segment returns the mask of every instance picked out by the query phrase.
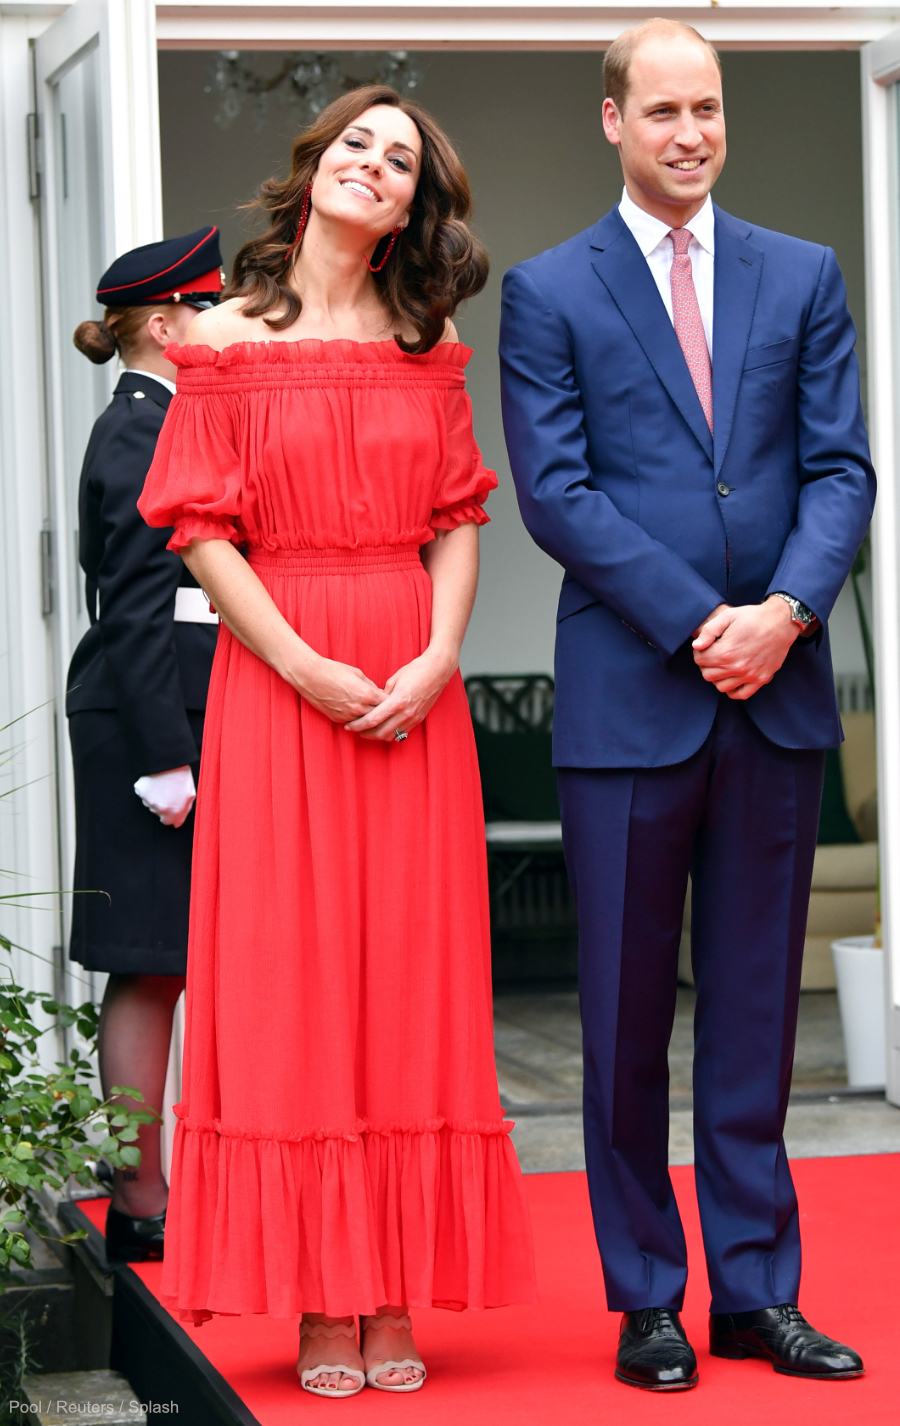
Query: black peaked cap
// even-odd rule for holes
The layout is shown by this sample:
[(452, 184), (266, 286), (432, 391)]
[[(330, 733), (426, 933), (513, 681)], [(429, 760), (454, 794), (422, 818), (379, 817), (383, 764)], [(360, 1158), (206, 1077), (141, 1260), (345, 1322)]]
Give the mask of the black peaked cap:
[(221, 259), (218, 226), (203, 227), (188, 235), (169, 239), (135, 248), (116, 259), (100, 280), (96, 294), (98, 302), (106, 306), (151, 305), (167, 298), (176, 301), (202, 300), (205, 305), (213, 305), (219, 300), (222, 288)]

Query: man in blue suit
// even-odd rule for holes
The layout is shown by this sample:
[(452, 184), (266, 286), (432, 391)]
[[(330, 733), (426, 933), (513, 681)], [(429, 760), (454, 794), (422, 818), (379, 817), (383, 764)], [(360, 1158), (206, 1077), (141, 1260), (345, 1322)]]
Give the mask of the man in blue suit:
[(696, 1359), (679, 1320), (687, 1273), (684, 1236), (667, 1169), (668, 1069), (682, 914), (689, 874), (693, 885), (692, 948), (696, 988), (694, 1107), (696, 1179), (711, 1292), (710, 1345), (717, 1357), (766, 1357), (780, 1373), (834, 1380), (863, 1374), (861, 1357), (813, 1329), (799, 1312), (800, 1244), (797, 1202), (782, 1136), (789, 1093), (805, 930), (826, 752), (841, 742), (826, 622), (871, 518), (874, 492), (845, 287), (833, 251), (739, 221), (714, 206), (709, 194), (726, 156), (719, 58), (695, 30), (670, 20), (651, 20), (621, 36), (606, 54), (605, 136), (619, 147), (626, 186), (622, 202), (591, 229), (505, 274), (501, 344), (505, 428), (523, 518), (533, 537), (565, 570), (558, 611), (554, 745), (567, 861), (579, 915), (586, 1161), (610, 1310), (623, 1311), (616, 1375), (629, 1384), (655, 1390), (688, 1388), (697, 1382)]

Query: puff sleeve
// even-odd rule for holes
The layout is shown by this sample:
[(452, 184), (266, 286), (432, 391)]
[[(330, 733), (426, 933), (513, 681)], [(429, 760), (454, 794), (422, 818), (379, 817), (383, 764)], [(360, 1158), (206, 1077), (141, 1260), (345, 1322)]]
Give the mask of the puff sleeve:
[(183, 393), (180, 388), (170, 405), (137, 508), (150, 527), (175, 526), (167, 548), (178, 553), (194, 539), (224, 539), (240, 545), (245, 539), (240, 527), (242, 482), (240, 458), (236, 438), (236, 413), (233, 397), (190, 391)]
[(429, 523), (431, 530), (452, 530), (465, 523), (486, 524), (490, 519), (482, 508), (489, 494), (498, 484), (495, 472), (485, 467), (473, 431), (471, 402), (464, 388), (458, 387), (447, 390), (445, 408), (447, 444), (445, 465)]

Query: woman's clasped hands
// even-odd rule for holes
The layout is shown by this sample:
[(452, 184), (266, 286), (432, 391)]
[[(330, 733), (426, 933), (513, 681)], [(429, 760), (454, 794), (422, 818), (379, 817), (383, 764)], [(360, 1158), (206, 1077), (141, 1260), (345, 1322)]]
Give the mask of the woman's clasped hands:
[(456, 664), (430, 648), (389, 677), (383, 690), (358, 668), (320, 656), (304, 680), (301, 691), (308, 702), (334, 722), (342, 723), (347, 731), (370, 740), (392, 741), (397, 729), (407, 733), (427, 716), (455, 670)]

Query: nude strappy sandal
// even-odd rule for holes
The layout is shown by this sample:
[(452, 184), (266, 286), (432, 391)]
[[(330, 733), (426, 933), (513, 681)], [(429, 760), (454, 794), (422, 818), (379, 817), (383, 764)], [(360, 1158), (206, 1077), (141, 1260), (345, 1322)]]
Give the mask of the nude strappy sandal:
[[(402, 1361), (388, 1360), (375, 1365), (366, 1371), (366, 1381), (368, 1385), (382, 1391), (398, 1393), (407, 1393), (417, 1391), (423, 1386), (427, 1372), (422, 1360), (409, 1358)], [(411, 1331), (412, 1325), (409, 1315), (398, 1317), (383, 1315), (361, 1318), (361, 1330), (364, 1331), (367, 1326), (384, 1326)], [(409, 1368), (417, 1369), (423, 1373), (417, 1381), (394, 1386), (381, 1383), (376, 1380), (377, 1376), (391, 1370), (404, 1371)]]
[[(366, 1386), (366, 1377), (362, 1370), (341, 1364), (321, 1364), (315, 1367), (301, 1370), (298, 1362), (297, 1370), (304, 1390), (322, 1397), (343, 1398), (357, 1395)], [(340, 1336), (348, 1337), (356, 1343), (356, 1332), (354, 1327), (348, 1324), (339, 1323), (329, 1326), (321, 1323), (311, 1324), (301, 1321), (300, 1336), (310, 1338), (323, 1337), (330, 1339)], [(310, 1386), (310, 1382), (322, 1373), (336, 1373), (356, 1378), (360, 1383), (353, 1390), (340, 1389), (336, 1387)]]

